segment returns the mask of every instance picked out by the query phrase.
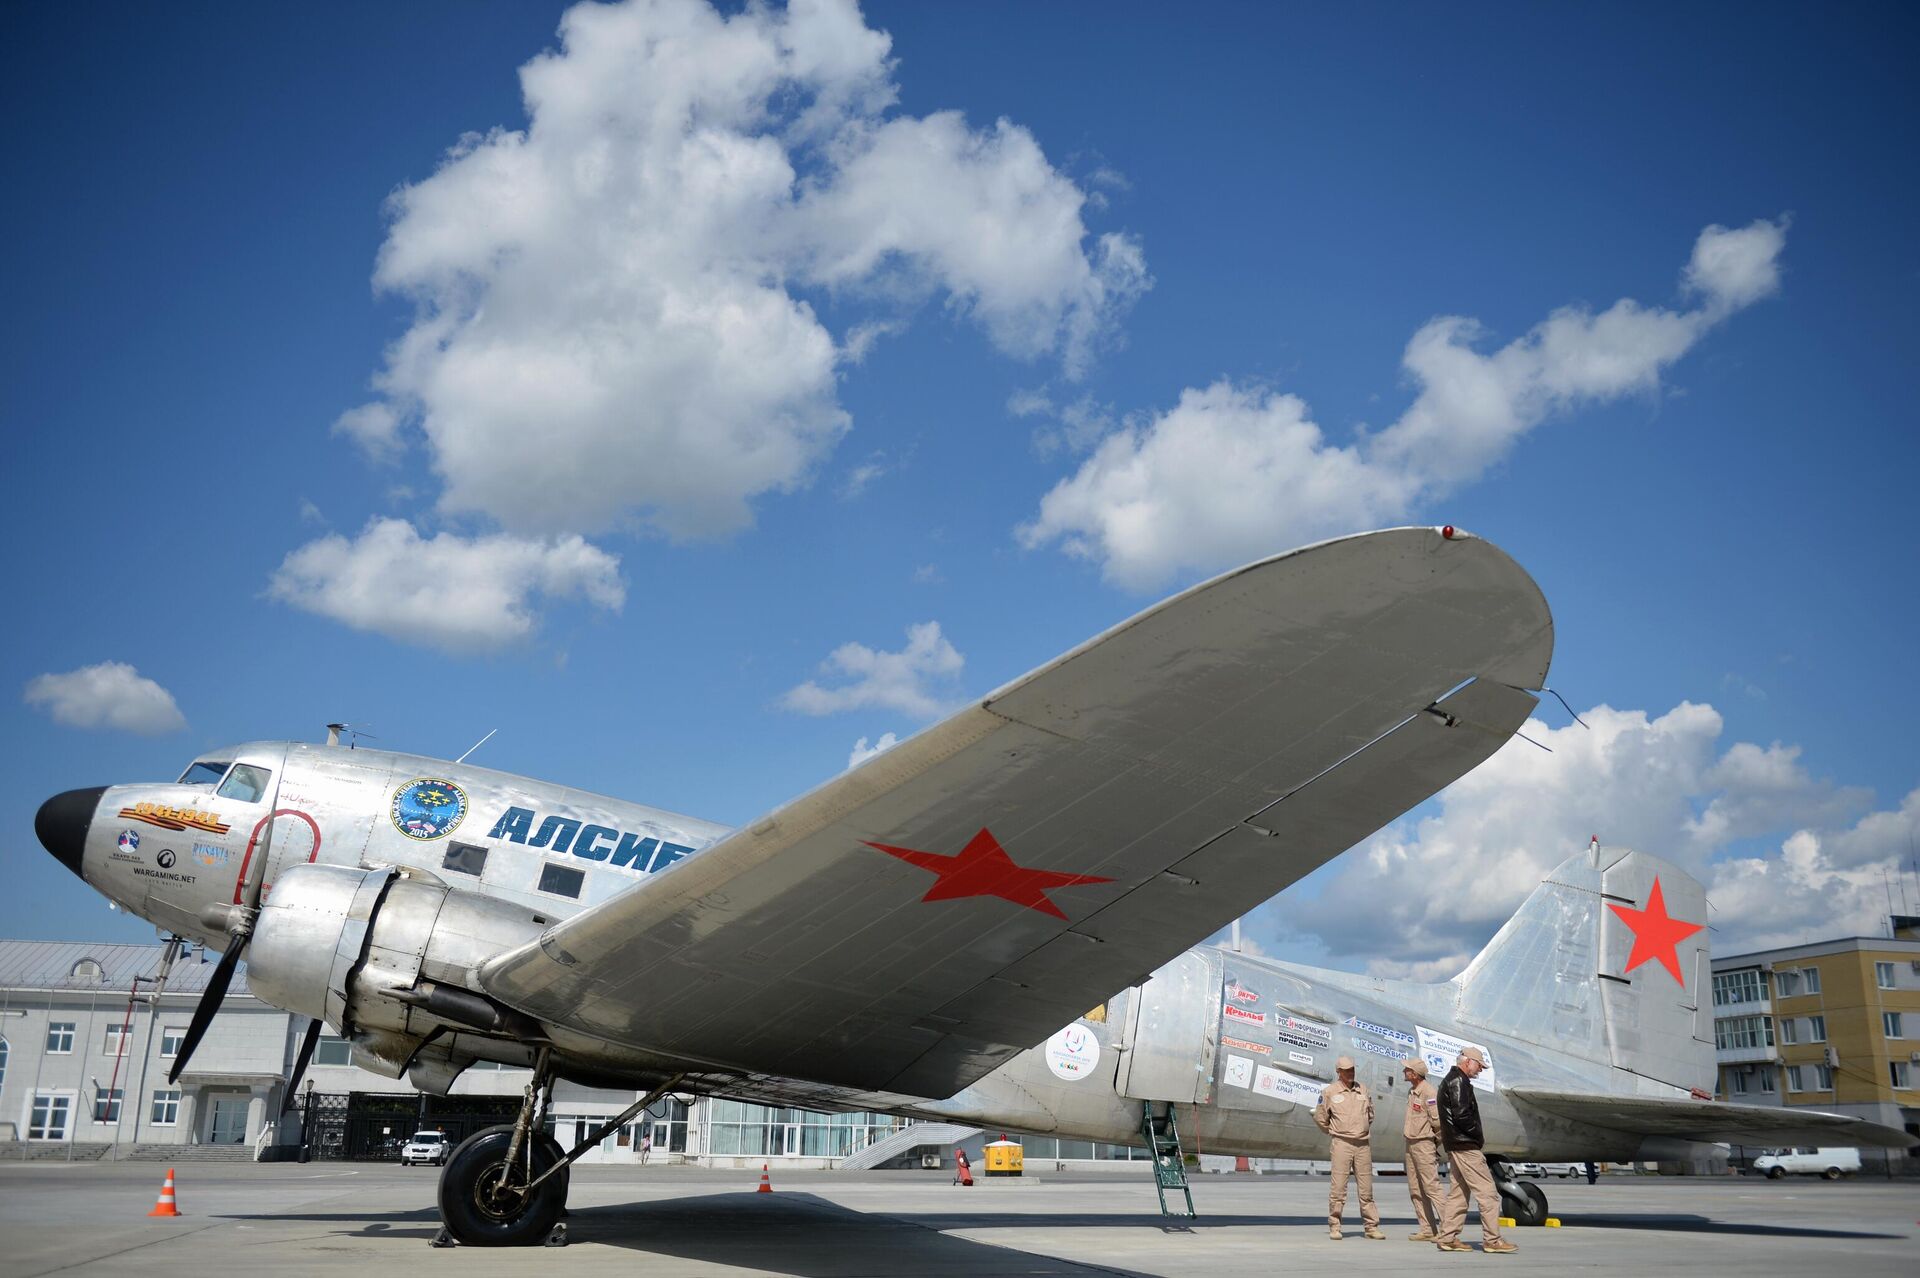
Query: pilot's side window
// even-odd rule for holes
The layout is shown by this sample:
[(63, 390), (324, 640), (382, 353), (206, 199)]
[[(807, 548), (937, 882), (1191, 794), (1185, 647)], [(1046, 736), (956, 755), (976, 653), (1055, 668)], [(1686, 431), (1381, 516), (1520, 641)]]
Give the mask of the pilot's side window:
[(181, 777), (178, 784), (191, 785), (210, 785), (218, 782), (228, 769), (229, 764), (225, 762), (207, 761), (195, 761)]
[(267, 769), (237, 763), (217, 791), (218, 796), (248, 803), (259, 802), (266, 793), (271, 774)]
[(575, 899), (580, 896), (584, 880), (584, 873), (580, 870), (549, 863), (543, 866), (538, 890)]
[(456, 842), (450, 844), (445, 854), (443, 865), (444, 869), (479, 877), (483, 872), (487, 856), (487, 848)]

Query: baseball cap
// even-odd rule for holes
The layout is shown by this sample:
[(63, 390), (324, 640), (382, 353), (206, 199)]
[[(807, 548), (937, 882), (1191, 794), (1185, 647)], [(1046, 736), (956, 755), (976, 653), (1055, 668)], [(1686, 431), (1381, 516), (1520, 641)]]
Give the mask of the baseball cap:
[(1483, 1065), (1487, 1064), (1486, 1057), (1478, 1047), (1468, 1046), (1460, 1054), (1460, 1060), (1466, 1060), (1470, 1059)]
[(1416, 1075), (1425, 1078), (1428, 1074), (1428, 1067), (1423, 1059), (1416, 1057), (1404, 1058), (1400, 1063), (1403, 1068), (1413, 1071)]
[(1336, 1060), (1335, 1064), (1336, 1070), (1348, 1070), (1355, 1069), (1356, 1065), (1354, 1060), (1351, 1056), (1342, 1055)]

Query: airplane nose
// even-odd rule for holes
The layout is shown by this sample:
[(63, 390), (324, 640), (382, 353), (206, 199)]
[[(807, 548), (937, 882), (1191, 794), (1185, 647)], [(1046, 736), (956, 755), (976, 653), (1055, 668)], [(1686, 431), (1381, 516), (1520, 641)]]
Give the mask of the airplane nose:
[(82, 875), (83, 859), (87, 838), (95, 811), (106, 786), (67, 791), (54, 796), (43, 803), (36, 814), (35, 831), (43, 846), (76, 875)]

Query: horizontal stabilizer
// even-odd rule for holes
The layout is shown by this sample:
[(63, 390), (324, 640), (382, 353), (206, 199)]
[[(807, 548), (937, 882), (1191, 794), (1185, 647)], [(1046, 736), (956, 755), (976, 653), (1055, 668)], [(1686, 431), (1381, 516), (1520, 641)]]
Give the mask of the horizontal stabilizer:
[(1501, 1093), (1520, 1109), (1532, 1108), (1549, 1115), (1591, 1126), (1651, 1137), (1669, 1137), (1706, 1142), (1764, 1146), (1811, 1145), (1904, 1148), (1915, 1143), (1915, 1137), (1903, 1131), (1847, 1115), (1789, 1107), (1748, 1105), (1674, 1097), (1600, 1095), (1515, 1087)]

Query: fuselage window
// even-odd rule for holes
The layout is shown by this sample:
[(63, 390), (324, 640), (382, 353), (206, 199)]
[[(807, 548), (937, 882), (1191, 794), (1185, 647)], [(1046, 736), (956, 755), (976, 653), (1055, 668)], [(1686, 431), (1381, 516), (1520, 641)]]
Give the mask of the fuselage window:
[(455, 842), (449, 845), (444, 857), (443, 868), (468, 875), (480, 876), (483, 872), (487, 856), (487, 849), (483, 847)]
[(580, 897), (585, 874), (580, 870), (549, 863), (543, 866), (539, 886), (540, 891), (573, 898)]
[(196, 761), (186, 771), (180, 779), (179, 783), (189, 785), (211, 785), (217, 783), (225, 774), (230, 765), (226, 762)]
[(242, 763), (236, 764), (217, 792), (219, 796), (249, 803), (259, 802), (266, 793), (271, 773), (266, 769)]

